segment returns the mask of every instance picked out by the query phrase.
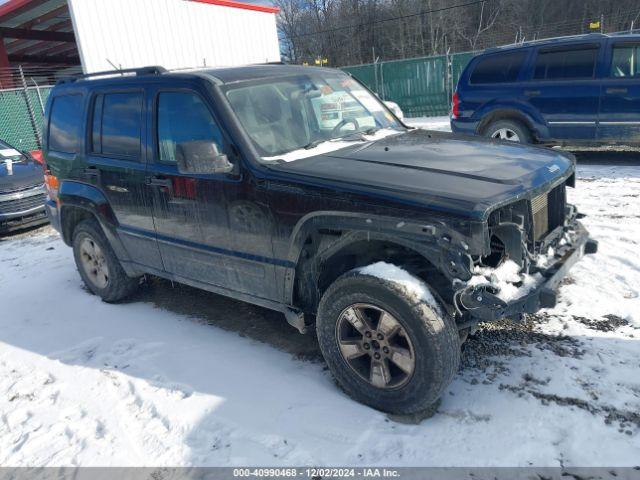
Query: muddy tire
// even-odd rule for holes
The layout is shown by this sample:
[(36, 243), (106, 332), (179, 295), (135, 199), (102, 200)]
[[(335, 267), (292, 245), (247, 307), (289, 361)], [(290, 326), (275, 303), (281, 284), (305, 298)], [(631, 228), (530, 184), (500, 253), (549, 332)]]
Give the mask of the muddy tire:
[(82, 279), (89, 290), (93, 293), (101, 297), (103, 301), (111, 303), (120, 301), (131, 295), (137, 288), (139, 284), (139, 278), (132, 278), (127, 276), (106, 238), (99, 223), (94, 219), (87, 219), (78, 224), (74, 230), (72, 246), (76, 265)]
[(438, 307), (429, 305), (417, 299), (403, 287), (390, 281), (362, 274), (355, 270), (345, 274), (332, 284), (323, 296), (319, 306), (316, 327), (320, 347), (324, 357), (339, 386), (354, 399), (384, 412), (407, 415), (428, 411), (438, 400), (450, 383), (458, 368), (460, 356), (460, 339), (453, 320), (439, 313)]
[(513, 120), (498, 120), (487, 126), (484, 131), (484, 136), (494, 139), (501, 140), (511, 141), (525, 144), (532, 143), (533, 139), (531, 133), (527, 127), (520, 122)]

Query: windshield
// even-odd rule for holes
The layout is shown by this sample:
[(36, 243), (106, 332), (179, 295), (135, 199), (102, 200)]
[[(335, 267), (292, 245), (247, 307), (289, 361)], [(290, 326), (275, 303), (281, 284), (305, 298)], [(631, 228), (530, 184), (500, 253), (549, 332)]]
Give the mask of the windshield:
[(337, 72), (311, 72), (307, 74), (256, 80), (227, 85), (226, 95), (233, 110), (263, 159), (293, 159), (318, 154), (317, 150), (333, 150), (344, 147), (346, 142), (355, 142), (380, 138), (386, 134), (397, 133), (405, 128), (388, 111), (378, 99), (348, 75)]

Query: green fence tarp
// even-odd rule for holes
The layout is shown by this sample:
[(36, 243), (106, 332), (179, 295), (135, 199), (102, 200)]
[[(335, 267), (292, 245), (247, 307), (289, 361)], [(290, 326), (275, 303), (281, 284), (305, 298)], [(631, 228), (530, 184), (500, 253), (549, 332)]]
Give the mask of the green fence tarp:
[(403, 111), (406, 117), (413, 117), (447, 115), (450, 108), (450, 99), (461, 73), (474, 54), (470, 53), (462, 53), (446, 56), (435, 56), (384, 62), (363, 65), (343, 67), (342, 70), (350, 73), (385, 100), (396, 102)]
[[(0, 139), (21, 150), (32, 150), (38, 148), (37, 137), (32, 125), (26, 100), (24, 90), (20, 89), (12, 89), (10, 90), (0, 90)], [(40, 132), (42, 127), (42, 110), (37, 90), (30, 87), (27, 91), (34, 115), (35, 123)], [(52, 87), (44, 87), (40, 89), (40, 95), (44, 104), (47, 99)]]

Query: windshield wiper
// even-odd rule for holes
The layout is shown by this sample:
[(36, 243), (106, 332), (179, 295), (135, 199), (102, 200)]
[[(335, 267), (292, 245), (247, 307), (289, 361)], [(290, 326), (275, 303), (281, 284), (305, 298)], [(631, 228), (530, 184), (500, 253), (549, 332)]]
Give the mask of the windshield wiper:
[(303, 149), (308, 150), (316, 147), (322, 143), (323, 143), (327, 140), (315, 140), (302, 147)]
[(359, 141), (369, 141), (364, 135), (372, 135), (381, 129), (377, 127), (372, 127), (366, 130), (352, 132), (342, 137), (338, 137), (342, 140), (351, 141), (361, 140)]

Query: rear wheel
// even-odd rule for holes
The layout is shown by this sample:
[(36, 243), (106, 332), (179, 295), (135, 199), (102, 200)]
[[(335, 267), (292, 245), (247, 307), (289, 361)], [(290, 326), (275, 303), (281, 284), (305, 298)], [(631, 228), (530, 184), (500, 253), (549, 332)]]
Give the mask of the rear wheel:
[(132, 278), (127, 276), (110, 246), (98, 222), (94, 219), (89, 219), (81, 222), (75, 229), (73, 235), (73, 249), (76, 265), (82, 279), (89, 290), (107, 302), (117, 302), (131, 295), (137, 288), (139, 284), (139, 278)]
[(519, 143), (532, 143), (532, 137), (528, 128), (520, 122), (513, 120), (499, 120), (490, 124), (484, 131), (485, 136), (493, 139), (511, 141)]
[(458, 332), (452, 320), (441, 313), (439, 308), (417, 299), (404, 288), (391, 281), (363, 274), (355, 270), (344, 275), (331, 285), (320, 301), (316, 326), (321, 351), (338, 384), (354, 399), (383, 411), (396, 414), (413, 414), (430, 410), (448, 386), (458, 368), (460, 347)]

